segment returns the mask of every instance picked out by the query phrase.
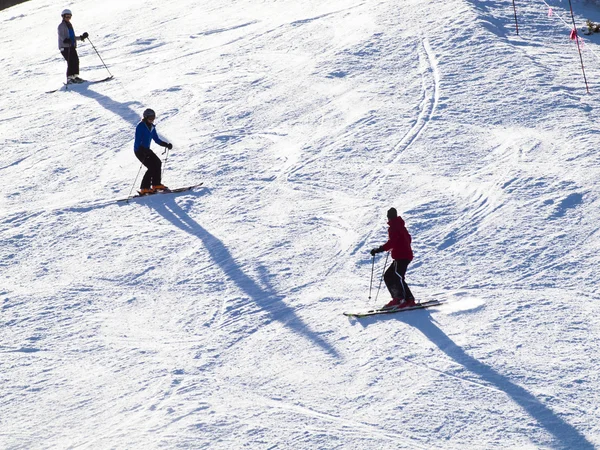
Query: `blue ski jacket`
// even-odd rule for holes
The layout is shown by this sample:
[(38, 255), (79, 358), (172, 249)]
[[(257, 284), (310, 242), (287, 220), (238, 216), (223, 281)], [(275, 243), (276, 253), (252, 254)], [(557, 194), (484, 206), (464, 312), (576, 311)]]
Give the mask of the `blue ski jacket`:
[(134, 151), (136, 152), (143, 148), (150, 149), (151, 140), (153, 140), (159, 145), (166, 147), (167, 143), (163, 141), (159, 138), (154, 125), (141, 121), (136, 128), (134, 144)]

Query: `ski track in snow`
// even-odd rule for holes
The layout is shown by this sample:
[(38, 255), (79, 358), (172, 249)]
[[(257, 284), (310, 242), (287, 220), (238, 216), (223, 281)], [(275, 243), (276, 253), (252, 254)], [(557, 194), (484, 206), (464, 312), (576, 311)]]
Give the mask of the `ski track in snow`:
[(393, 442), (396, 446), (401, 446), (413, 448), (420, 448), (424, 449), (428, 447), (419, 443), (417, 439), (408, 437), (406, 432), (391, 433), (375, 425), (359, 422), (334, 415), (324, 413), (299, 405), (291, 405), (275, 399), (262, 399), (263, 403), (268, 407), (287, 411), (322, 420), (335, 427), (334, 429), (328, 428), (322, 428), (317, 431), (335, 436), (344, 435), (365, 435), (382, 438), (384, 442), (389, 441)]
[[(365, 186), (372, 186), (372, 196), (375, 197), (377, 192), (381, 191), (384, 185), (390, 183), (390, 177), (393, 173), (389, 166), (395, 167), (401, 162), (402, 154), (407, 151), (412, 143), (418, 139), (421, 134), (429, 124), (433, 117), (439, 100), (440, 92), (440, 75), (436, 60), (430, 45), (427, 39), (423, 39), (421, 43), (422, 51), (418, 46), (414, 51), (419, 57), (419, 64), (422, 82), (421, 93), (421, 98), (419, 102), (419, 113), (411, 127), (391, 150), (386, 158), (385, 167), (382, 174), (379, 170), (372, 171)], [(355, 248), (357, 251), (363, 247), (364, 243), (372, 239), (372, 234), (370, 233), (358, 240)]]
[(422, 64), (422, 77), (423, 85), (422, 89), (423, 97), (420, 103), (421, 107), (421, 111), (413, 126), (392, 150), (391, 154), (393, 158), (392, 163), (397, 164), (401, 157), (402, 152), (407, 150), (412, 143), (416, 140), (431, 121), (439, 101), (440, 92), (440, 75), (436, 60), (428, 40), (423, 38), (422, 45), (426, 55), (426, 59), (423, 55), (421, 51), (417, 51)]

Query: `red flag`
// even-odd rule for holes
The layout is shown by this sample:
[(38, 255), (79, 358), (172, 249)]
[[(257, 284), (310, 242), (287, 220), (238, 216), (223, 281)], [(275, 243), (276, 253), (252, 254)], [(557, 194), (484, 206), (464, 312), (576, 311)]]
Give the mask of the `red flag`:
[(570, 33), (570, 39), (572, 40), (576, 40), (578, 36), (577, 37), (577, 33), (576, 29), (572, 29)]

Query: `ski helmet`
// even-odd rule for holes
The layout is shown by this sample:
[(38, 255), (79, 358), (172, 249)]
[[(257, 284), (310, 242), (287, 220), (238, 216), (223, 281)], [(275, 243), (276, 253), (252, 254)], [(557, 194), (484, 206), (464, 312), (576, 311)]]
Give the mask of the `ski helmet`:
[(397, 211), (396, 209), (392, 207), (387, 212), (387, 218), (390, 220), (394, 218), (397, 218)]
[(61, 16), (65, 17), (63, 16), (67, 15), (72, 15), (72, 13), (70, 9), (64, 9), (61, 14)]
[(143, 118), (155, 117), (156, 115), (153, 109), (147, 108), (143, 113)]

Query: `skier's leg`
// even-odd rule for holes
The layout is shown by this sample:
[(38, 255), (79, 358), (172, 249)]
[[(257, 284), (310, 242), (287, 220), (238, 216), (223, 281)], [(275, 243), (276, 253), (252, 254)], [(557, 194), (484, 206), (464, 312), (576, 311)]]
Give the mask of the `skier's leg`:
[(79, 73), (79, 61), (78, 54), (75, 48), (72, 48), (71, 53), (71, 57), (72, 61), (71, 66), (72, 75), (78, 75)]
[(67, 63), (67, 73), (66, 71), (67, 77), (71, 74), (69, 72), (70, 64), (69, 59), (70, 61), (70, 49), (68, 48), (66, 48), (62, 50), (61, 53)]
[(67, 50), (68, 55), (67, 60), (68, 65), (67, 72), (67, 78), (76, 74), (74, 71), (74, 61), (73, 56), (75, 52), (75, 50), (71, 47), (70, 46)]
[(404, 291), (402, 283), (402, 278), (397, 272), (397, 262), (394, 260), (384, 274), (384, 280), (387, 287), (393, 299), (404, 299)]
[(67, 62), (67, 77), (79, 74), (79, 60), (77, 52), (75, 48), (69, 47), (61, 51), (62, 55)]
[(149, 155), (147, 159), (148, 165), (150, 176), (150, 183), (153, 187), (161, 184), (162, 162), (160, 158), (153, 152), (149, 149)]
[(145, 173), (142, 179), (140, 187), (141, 190), (146, 190), (151, 188), (151, 182), (150, 169), (148, 169)]
[(143, 177), (141, 182), (140, 189), (150, 189), (151, 185), (151, 167), (149, 164), (149, 153), (147, 152), (153, 153), (148, 149), (142, 149), (134, 153), (136, 156), (144, 166), (148, 169), (145, 173)]
[(405, 276), (406, 274), (407, 268), (411, 261), (409, 260), (397, 260), (396, 270), (399, 277), (401, 281), (403, 293), (404, 293), (404, 298), (408, 300), (414, 300), (414, 296), (405, 280)]

